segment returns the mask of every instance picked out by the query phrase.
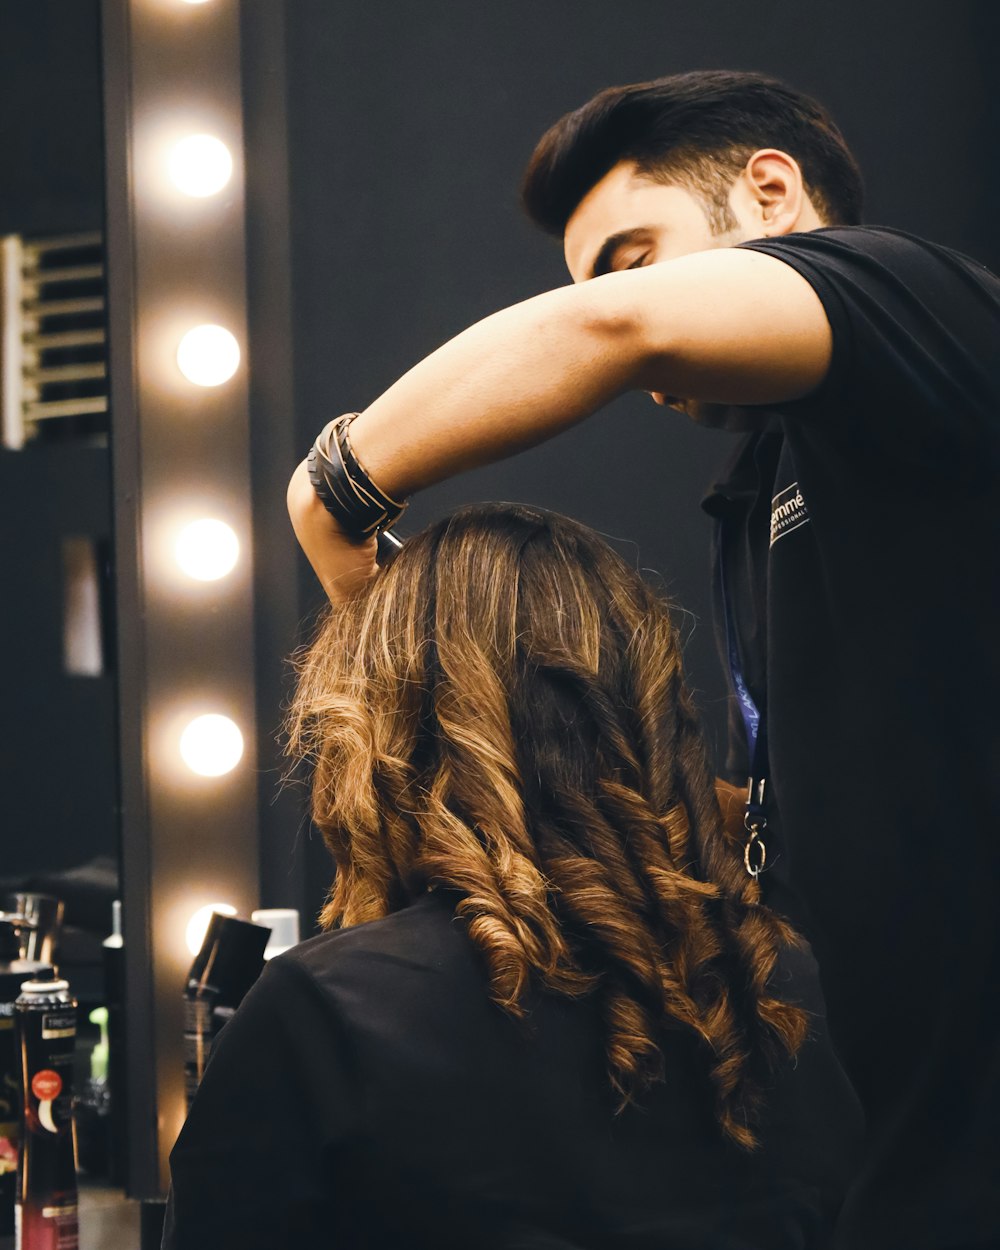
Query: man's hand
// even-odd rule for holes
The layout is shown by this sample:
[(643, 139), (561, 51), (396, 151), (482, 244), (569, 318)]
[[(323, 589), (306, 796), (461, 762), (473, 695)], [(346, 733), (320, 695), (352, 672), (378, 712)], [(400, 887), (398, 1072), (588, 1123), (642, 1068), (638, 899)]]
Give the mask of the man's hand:
[(294, 533), (331, 602), (335, 604), (345, 602), (363, 589), (377, 571), (377, 542), (374, 537), (359, 542), (346, 536), (320, 501), (309, 479), (305, 460), (296, 469), (290, 481), (287, 494), (287, 505)]

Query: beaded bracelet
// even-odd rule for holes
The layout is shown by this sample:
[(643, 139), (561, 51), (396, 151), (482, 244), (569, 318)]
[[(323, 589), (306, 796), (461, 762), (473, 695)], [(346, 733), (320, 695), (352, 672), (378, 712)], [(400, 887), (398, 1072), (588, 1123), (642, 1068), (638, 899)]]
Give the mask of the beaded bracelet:
[(356, 458), (351, 447), (347, 432), (351, 422), (360, 414), (348, 413), (335, 419), (325, 427), (309, 452), (307, 464), (309, 478), (320, 500), (347, 535), (357, 538), (367, 538), (384, 530), (399, 519), (407, 505), (394, 500), (378, 488)]

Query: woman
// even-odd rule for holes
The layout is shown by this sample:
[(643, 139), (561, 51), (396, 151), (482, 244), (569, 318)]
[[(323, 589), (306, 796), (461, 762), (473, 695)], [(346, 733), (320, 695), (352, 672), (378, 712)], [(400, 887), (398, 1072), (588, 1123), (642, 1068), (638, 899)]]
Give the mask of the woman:
[(330, 931), (273, 960), (221, 1037), (172, 1159), (173, 1197), (165, 1244), (171, 1247), (564, 1247), (766, 1250), (824, 1246), (847, 1179), (858, 1125), (855, 1102), (828, 1045), (812, 963), (791, 931), (758, 901), (758, 888), (726, 834), (667, 607), (595, 534), (568, 519), (515, 505), (469, 507), (412, 539), (360, 592), (334, 608), (306, 656), (291, 715), (291, 750), (313, 764), (313, 813), (338, 866), (323, 921)]

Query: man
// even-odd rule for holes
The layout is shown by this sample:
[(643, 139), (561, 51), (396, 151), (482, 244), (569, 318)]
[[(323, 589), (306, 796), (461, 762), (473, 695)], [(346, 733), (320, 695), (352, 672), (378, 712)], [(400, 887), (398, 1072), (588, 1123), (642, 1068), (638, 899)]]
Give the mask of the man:
[[(525, 203), (538, 224), (561, 237), (574, 284), (488, 317), (418, 364), (349, 426), (354, 453), (378, 487), (394, 498), (551, 437), (630, 388), (703, 420), (746, 432), (706, 506), (718, 519), (717, 577), (725, 646), (747, 731), (730, 760), (757, 781), (746, 862), (773, 901), (806, 926), (819, 955), (834, 1037), (869, 1114), (867, 1152), (841, 1221), (840, 1246), (856, 1250), (1000, 1246), (1000, 932), (995, 901), (1000, 883), (1000, 776), (996, 495), (1000, 457), (1000, 283), (975, 262), (896, 231), (861, 228), (861, 178), (839, 132), (821, 107), (782, 84), (759, 76), (711, 71), (606, 91), (556, 125), (539, 143), (525, 182)], [(295, 531), (332, 599), (351, 593), (374, 569), (374, 543), (353, 541), (325, 511), (301, 466), (288, 490)]]

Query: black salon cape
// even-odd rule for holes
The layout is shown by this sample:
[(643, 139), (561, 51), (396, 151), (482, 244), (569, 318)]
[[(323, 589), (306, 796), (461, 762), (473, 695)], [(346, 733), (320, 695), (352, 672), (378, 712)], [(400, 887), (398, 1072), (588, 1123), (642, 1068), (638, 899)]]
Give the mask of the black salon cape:
[[(830, 377), (813, 397), (772, 411), (752, 410), (761, 429), (745, 439), (705, 506), (726, 525), (725, 563), (747, 676), (760, 704), (766, 704), (772, 771), (772, 880), (788, 877), (803, 900), (826, 994), (831, 1032), (866, 1107), (871, 1127), (866, 1163), (845, 1209), (840, 1244), (850, 1250), (917, 1250), (1000, 1243), (1000, 549), (1000, 284), (984, 267), (945, 249), (887, 229), (834, 228), (743, 245), (781, 259), (802, 274), (821, 298), (834, 334)], [(747, 774), (738, 750), (729, 760), (736, 776)], [(784, 900), (779, 879), (771, 900)]]
[(827, 1044), (811, 959), (801, 952), (788, 955), (776, 980), (776, 989), (816, 1012), (812, 1040), (779, 1072), (760, 1151), (752, 1155), (724, 1143), (714, 1120), (706, 1076), (686, 1035), (666, 1038), (667, 1077), (641, 1109), (616, 1114), (607, 1079), (601, 1025), (592, 1004), (536, 994), (526, 1029), (489, 1001), (484, 966), (453, 911), (455, 895), (436, 890), (386, 919), (312, 939), (272, 961), (220, 1037), (171, 1159), (173, 1187), (163, 1245), (170, 1250), (274, 1250), (296, 1248), (427, 1250), (619, 1248), (626, 1250), (804, 1250), (828, 1245), (828, 1228), (843, 1193), (860, 1124), (856, 1103)]

